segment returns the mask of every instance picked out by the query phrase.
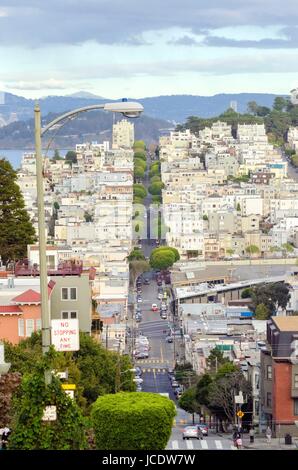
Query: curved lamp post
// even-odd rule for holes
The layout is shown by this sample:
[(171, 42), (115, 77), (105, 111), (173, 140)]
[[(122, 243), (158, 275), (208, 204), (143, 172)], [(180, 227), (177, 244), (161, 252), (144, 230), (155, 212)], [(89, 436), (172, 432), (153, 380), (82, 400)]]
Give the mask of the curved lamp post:
[[(35, 142), (36, 164), (37, 197), (38, 213), (39, 249), (40, 281), (41, 309), (42, 339), (42, 351), (44, 355), (48, 351), (51, 344), (49, 308), (48, 303), (47, 271), (46, 254), (45, 224), (44, 203), (43, 181), (42, 160), (42, 150), (41, 139), (44, 134), (54, 126), (69, 118), (74, 117), (81, 113), (99, 109), (107, 111), (120, 113), (127, 117), (133, 118), (138, 117), (143, 111), (143, 107), (140, 103), (134, 102), (122, 101), (103, 104), (93, 105), (75, 109), (75, 110), (68, 112), (53, 120), (42, 129), (41, 126), (41, 116), (39, 104), (37, 103), (34, 108), (35, 124)], [(47, 384), (51, 383), (51, 371), (46, 371), (45, 378)]]

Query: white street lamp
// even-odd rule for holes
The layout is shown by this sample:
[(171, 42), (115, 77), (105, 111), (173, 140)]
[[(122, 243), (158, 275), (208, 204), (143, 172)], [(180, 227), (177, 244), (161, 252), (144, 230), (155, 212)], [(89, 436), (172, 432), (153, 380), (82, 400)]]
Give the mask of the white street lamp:
[[(54, 126), (69, 118), (76, 116), (81, 113), (99, 109), (102, 109), (111, 112), (121, 113), (127, 117), (139, 117), (143, 111), (143, 107), (140, 103), (134, 102), (123, 101), (118, 102), (95, 105), (88, 106), (76, 109), (66, 113), (55, 119), (41, 129), (41, 116), (39, 104), (37, 103), (34, 108), (35, 122), (35, 141), (36, 163), (37, 200), (38, 210), (39, 249), (40, 281), (41, 309), (42, 337), (42, 350), (44, 355), (48, 351), (51, 343), (50, 326), (50, 319), (48, 303), (47, 271), (46, 256), (45, 224), (44, 205), (43, 177), (42, 160), (42, 150), (41, 139), (44, 134)], [(51, 371), (46, 371), (45, 376), (46, 385), (51, 382)]]

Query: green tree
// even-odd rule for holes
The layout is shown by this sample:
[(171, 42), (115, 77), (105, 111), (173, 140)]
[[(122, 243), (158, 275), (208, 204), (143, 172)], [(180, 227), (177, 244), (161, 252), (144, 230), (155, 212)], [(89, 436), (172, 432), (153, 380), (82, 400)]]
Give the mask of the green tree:
[(255, 313), (256, 309), (259, 304), (264, 304), (267, 308), (270, 313), (270, 315), (274, 314), (279, 307), (285, 309), (287, 305), (290, 298), (289, 287), (286, 283), (280, 282), (274, 283), (260, 284), (252, 288), (252, 293), (251, 297), (252, 299), (252, 303), (251, 307)]
[(135, 283), (138, 276), (142, 274), (142, 273), (150, 270), (150, 266), (148, 262), (144, 260), (134, 260), (129, 263), (130, 281), (131, 285), (135, 287)]
[(133, 192), (134, 196), (140, 197), (141, 198), (145, 198), (147, 195), (147, 191), (144, 185), (140, 184), (134, 184), (133, 187)]
[(137, 150), (139, 151), (135, 151), (134, 154), (134, 158), (136, 158), (140, 159), (144, 161), (146, 161), (146, 152), (144, 151)]
[(219, 348), (215, 347), (210, 352), (206, 362), (207, 364), (207, 368), (210, 373), (215, 372), (224, 364), (230, 361), (228, 360), (230, 359), (225, 358), (222, 351)]
[(151, 177), (150, 179), (150, 183), (152, 184), (157, 182), (161, 182), (161, 180), (160, 176), (156, 176), (158, 175)]
[(209, 388), (213, 381), (212, 376), (208, 373), (204, 373), (200, 378), (197, 384), (196, 389), (196, 398), (199, 404), (201, 405), (208, 406), (209, 402), (209, 396), (208, 398), (209, 392)]
[(274, 99), (273, 108), (273, 109), (280, 112), (284, 111), (287, 107), (288, 102), (285, 98), (281, 97), (277, 97)]
[(241, 207), (240, 203), (237, 203), (236, 209), (239, 213), (241, 211)]
[(86, 222), (93, 222), (93, 218), (92, 214), (91, 214), (87, 211), (85, 211), (84, 216)]
[(144, 392), (142, 393), (121, 393), (114, 395), (108, 395), (99, 398), (93, 406), (91, 416), (95, 434), (96, 448), (100, 450), (163, 450), (166, 446), (172, 431), (173, 420), (176, 414), (175, 406), (173, 402), (166, 397), (152, 393)]
[(251, 255), (256, 254), (258, 254), (260, 252), (259, 248), (255, 245), (252, 244), (252, 245), (247, 246), (246, 248), (246, 252)]
[(54, 155), (52, 159), (54, 160), (52, 161), (62, 160), (63, 158), (61, 157), (58, 149), (55, 149), (54, 151)]
[(267, 306), (263, 303), (262, 303), (258, 305), (257, 306), (255, 310), (255, 318), (258, 320), (266, 320), (269, 318), (270, 314), (270, 312)]
[(134, 177), (139, 179), (143, 179), (145, 175), (145, 172), (143, 168), (139, 166), (138, 166), (134, 168)]
[(146, 146), (144, 141), (142, 140), (138, 140), (134, 142), (133, 147), (134, 151), (136, 149), (140, 149), (145, 150)]
[(141, 249), (134, 247), (129, 256), (127, 257), (128, 261), (139, 260), (145, 260), (145, 257)]
[(282, 249), (288, 253), (292, 253), (294, 252), (294, 248), (293, 245), (292, 245), (289, 243), (285, 243), (282, 245)]
[(77, 153), (75, 151), (71, 150), (66, 153), (65, 158), (66, 161), (70, 161), (72, 165), (73, 164), (77, 163)]
[(247, 106), (248, 112), (254, 114), (252, 115), (256, 115), (258, 110), (258, 106), (259, 107), (257, 103), (255, 102), (257, 101), (249, 101), (247, 104)]
[(250, 298), (252, 294), (252, 288), (247, 288), (243, 290), (241, 294), (241, 298), (245, 299), (246, 298)]
[(26, 256), (27, 250), (27, 245), (32, 243), (36, 240), (35, 231), (30, 220), (28, 213), (25, 208), (24, 200), (20, 188), (17, 183), (17, 175), (9, 162), (5, 159), (0, 159), (0, 254), (4, 263), (11, 259), (14, 260)]
[(161, 195), (153, 195), (152, 198), (152, 202), (156, 203), (160, 203), (162, 202), (162, 198)]
[(239, 394), (240, 390), (249, 398), (251, 394), (251, 387), (249, 383), (245, 378), (242, 371), (238, 370), (232, 363), (221, 366), (221, 372), (217, 374), (214, 381), (210, 384), (208, 393), (209, 405), (211, 407), (215, 407), (222, 411), (226, 417), (230, 422), (234, 422), (235, 416), (234, 404), (235, 396)]
[[(53, 351), (50, 351), (45, 359), (36, 364), (33, 372), (24, 374), (18, 395), (14, 400), (14, 413), (12, 431), (9, 442), (9, 449), (16, 450), (78, 450), (87, 448), (87, 444), (85, 434), (85, 422), (80, 409), (74, 400), (69, 397), (62, 388), (60, 380), (53, 375), (51, 384), (46, 386), (44, 376), (45, 369), (51, 368)], [(44, 422), (42, 418), (45, 407), (50, 405), (56, 406), (57, 414), (57, 420), (49, 422)]]
[(203, 219), (204, 221), (208, 221), (208, 215), (204, 214), (203, 217)]
[(144, 172), (146, 169), (147, 165), (145, 161), (139, 158), (135, 158), (134, 161), (134, 165), (135, 167), (139, 167), (143, 168)]
[(235, 250), (231, 248), (228, 248), (226, 251), (229, 256), (230, 254), (230, 256), (234, 254)]
[(173, 265), (175, 261), (175, 256), (173, 252), (169, 250), (165, 250), (157, 253), (151, 253), (150, 258), (150, 266), (154, 269), (166, 270), (167, 269)]
[(179, 261), (180, 257), (179, 251), (176, 248), (168, 246), (162, 246), (157, 248), (156, 248), (152, 250), (151, 254), (154, 256), (165, 251), (168, 252), (168, 251), (172, 252), (174, 256), (174, 260), (175, 262)]
[(181, 408), (192, 415), (193, 425), (194, 423), (194, 415), (195, 413), (199, 413), (201, 412), (201, 408), (196, 398), (196, 386), (188, 388), (185, 392), (184, 392), (180, 398), (178, 403), (180, 408)]
[(148, 189), (149, 193), (153, 195), (161, 195), (162, 189), (164, 188), (164, 184), (161, 182), (155, 182), (150, 185)]

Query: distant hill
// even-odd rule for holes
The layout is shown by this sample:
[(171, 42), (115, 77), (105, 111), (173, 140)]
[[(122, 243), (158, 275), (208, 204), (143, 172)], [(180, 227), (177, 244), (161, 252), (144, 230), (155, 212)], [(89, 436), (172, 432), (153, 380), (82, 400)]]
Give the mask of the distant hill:
[[(82, 114), (75, 119), (68, 122), (57, 130), (47, 133), (43, 140), (43, 146), (46, 146), (47, 139), (54, 137), (51, 143), (51, 148), (73, 148), (76, 144), (88, 141), (94, 141), (101, 142), (104, 140), (111, 140), (111, 134), (114, 117), (112, 113), (107, 113), (100, 111), (95, 111)], [(0, 128), (0, 149), (34, 149), (34, 120), (30, 119), (25, 121), (17, 121)], [(140, 118), (130, 120), (134, 123), (135, 129), (135, 140), (143, 139), (146, 143), (158, 143), (159, 137), (163, 130), (173, 127), (169, 122), (159, 119), (152, 118), (142, 114)], [(60, 114), (49, 113), (43, 120), (43, 125), (52, 120)], [(123, 117), (117, 116), (117, 121)]]
[[(219, 94), (212, 96), (178, 95), (160, 96), (143, 98), (136, 100), (142, 103), (145, 109), (145, 114), (151, 117), (170, 121), (176, 123), (183, 123), (187, 117), (193, 115), (203, 117), (210, 117), (219, 115), (229, 107), (231, 101), (236, 101), (239, 113), (245, 112), (249, 101), (256, 101), (259, 105), (271, 107), (275, 97), (281, 95), (257, 93), (240, 93), (238, 94)], [(79, 107), (113, 101), (108, 99), (101, 98), (83, 91), (67, 96), (49, 96), (39, 100), (43, 115), (45, 116), (49, 113), (61, 113)], [(4, 122), (8, 123), (14, 120), (26, 120), (33, 117), (34, 100), (25, 98), (8, 93), (0, 93), (0, 122)]]
[(138, 100), (143, 104), (147, 114), (153, 117), (160, 117), (164, 119), (178, 123), (183, 123), (188, 116), (211, 117), (218, 116), (230, 107), (231, 101), (237, 101), (237, 112), (244, 113), (247, 109), (247, 103), (250, 101), (255, 101), (261, 106), (266, 106), (271, 108), (275, 97), (281, 95), (257, 93), (242, 93), (238, 94), (217, 94), (213, 96), (176, 95), (162, 96), (142, 99)]

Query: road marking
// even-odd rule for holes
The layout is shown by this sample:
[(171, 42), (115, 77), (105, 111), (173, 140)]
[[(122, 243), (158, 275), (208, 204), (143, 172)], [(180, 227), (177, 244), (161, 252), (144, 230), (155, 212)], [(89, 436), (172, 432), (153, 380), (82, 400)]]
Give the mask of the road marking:
[(207, 450), (208, 448), (208, 444), (206, 440), (202, 440), (200, 441), (201, 447), (201, 448)]
[(172, 441), (172, 449), (179, 449), (178, 441), (177, 440), (173, 440), (175, 441)]
[(218, 440), (215, 440), (215, 445), (217, 449), (222, 449), (223, 447), (222, 446), (222, 442)]
[(194, 449), (194, 446), (192, 441), (188, 440), (186, 442), (187, 449), (191, 450)]

